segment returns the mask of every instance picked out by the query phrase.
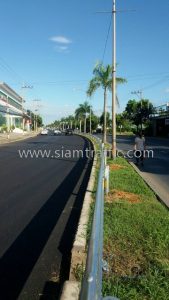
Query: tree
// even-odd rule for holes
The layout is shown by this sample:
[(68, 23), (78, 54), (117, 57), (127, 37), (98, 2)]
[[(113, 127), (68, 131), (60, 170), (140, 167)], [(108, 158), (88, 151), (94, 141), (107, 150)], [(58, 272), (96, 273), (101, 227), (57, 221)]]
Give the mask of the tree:
[(67, 118), (68, 123), (70, 128), (72, 129), (73, 127), (73, 125), (75, 121), (75, 117), (73, 115), (69, 115)]
[(127, 116), (131, 119), (133, 119), (133, 118), (137, 111), (137, 101), (134, 99), (130, 100), (129, 100), (126, 106), (125, 111), (127, 112)]
[(125, 111), (127, 115), (127, 116), (137, 127), (137, 131), (139, 127), (140, 127), (142, 131), (142, 125), (146, 123), (146, 122), (149, 118), (150, 115), (154, 113), (154, 108), (152, 103), (147, 99), (142, 99), (139, 101), (137, 101), (134, 99), (130, 100), (129, 100), (126, 106)]
[(43, 121), (41, 116), (40, 115), (36, 115), (37, 127), (42, 127), (43, 125)]
[(138, 127), (140, 123), (140, 115), (138, 113), (138, 102), (134, 99), (130, 99), (127, 104), (125, 109), (126, 115), (127, 118), (134, 123), (134, 125), (138, 126), (137, 127), (137, 131), (138, 129)]
[[(97, 116), (92, 112), (91, 113), (91, 132), (94, 130), (96, 130), (99, 123), (99, 117)], [(89, 132), (90, 132), (90, 122), (88, 122), (90, 121), (86, 122), (86, 131)]]
[[(101, 63), (98, 63), (94, 69), (93, 72), (94, 77), (91, 80), (88, 87), (87, 94), (90, 98), (98, 88), (102, 87), (104, 91), (104, 121), (103, 138), (103, 142), (106, 143), (106, 114), (107, 98), (107, 94), (108, 90), (111, 91), (112, 91), (112, 66), (110, 65), (105, 66)], [(116, 78), (116, 82), (118, 83), (122, 83), (126, 82), (126, 80), (122, 78)]]
[(6, 123), (6, 119), (1, 113), (0, 115), (0, 126), (7, 124)]
[(132, 129), (132, 121), (127, 117), (127, 113), (126, 112), (122, 112), (124, 113), (116, 114), (116, 120), (117, 130), (121, 132), (120, 133), (123, 131), (131, 131)]
[[(109, 127), (110, 127), (111, 123), (110, 114), (109, 112), (106, 112), (106, 126)], [(103, 112), (100, 118), (100, 124), (103, 125), (104, 125), (104, 114)]]
[(27, 114), (28, 114), (31, 120), (33, 129), (36, 130), (36, 128), (43, 126), (43, 121), (41, 116), (37, 114), (37, 115), (32, 112), (33, 111), (27, 110)]
[(76, 109), (75, 113), (75, 117), (79, 119), (84, 120), (84, 131), (86, 134), (86, 125), (87, 113), (90, 113), (90, 106), (88, 102), (86, 100), (84, 103), (79, 105), (80, 106)]

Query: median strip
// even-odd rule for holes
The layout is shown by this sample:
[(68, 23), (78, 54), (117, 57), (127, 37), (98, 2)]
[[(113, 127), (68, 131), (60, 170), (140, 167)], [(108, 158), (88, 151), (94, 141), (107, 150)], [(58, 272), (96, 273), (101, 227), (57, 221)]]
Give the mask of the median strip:
[[(131, 299), (136, 300), (151, 300), (168, 299), (169, 259), (169, 236), (168, 232), (169, 224), (169, 217), (167, 208), (158, 201), (154, 193), (130, 164), (124, 158), (118, 158), (114, 160), (109, 159), (107, 160), (110, 170), (110, 189), (109, 194), (105, 196), (104, 217), (103, 276), (102, 291), (104, 296), (114, 296), (121, 300), (127, 300)], [(87, 223), (89, 212), (93, 212), (94, 203), (91, 198), (89, 202), (91, 203), (91, 210), (88, 202), (87, 214), (84, 218), (85, 222), (80, 222), (73, 249), (72, 250), (72, 261), (70, 275), (70, 281), (65, 283), (61, 299), (67, 299), (70, 295), (70, 287), (76, 282), (78, 289), (73, 294), (74, 299), (78, 299), (78, 295), (85, 265), (86, 253), (86, 235)], [(93, 184), (87, 190), (86, 197), (93, 189)], [(97, 170), (98, 166), (95, 164), (94, 168)], [(94, 173), (90, 175), (94, 178)]]
[(104, 296), (109, 295), (115, 296), (122, 300), (134, 299), (138, 300), (149, 299), (149, 300), (168, 299), (169, 262), (169, 236), (168, 232), (169, 224), (169, 217), (167, 208), (162, 205), (157, 199), (155, 195), (127, 161), (121, 158), (114, 160), (109, 159), (108, 163), (110, 167), (110, 191), (109, 195), (105, 197), (104, 220), (104, 258), (107, 266), (105, 269), (103, 279), (103, 292)]

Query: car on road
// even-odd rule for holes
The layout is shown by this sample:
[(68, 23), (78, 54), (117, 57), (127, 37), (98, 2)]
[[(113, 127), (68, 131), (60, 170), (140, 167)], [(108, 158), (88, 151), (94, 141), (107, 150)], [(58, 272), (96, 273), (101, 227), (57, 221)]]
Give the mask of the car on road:
[(54, 130), (54, 135), (61, 135), (61, 131), (57, 129)]
[(48, 135), (48, 130), (46, 129), (42, 129), (41, 134), (42, 135)]
[(73, 130), (71, 129), (66, 129), (65, 134), (66, 135), (73, 135)]

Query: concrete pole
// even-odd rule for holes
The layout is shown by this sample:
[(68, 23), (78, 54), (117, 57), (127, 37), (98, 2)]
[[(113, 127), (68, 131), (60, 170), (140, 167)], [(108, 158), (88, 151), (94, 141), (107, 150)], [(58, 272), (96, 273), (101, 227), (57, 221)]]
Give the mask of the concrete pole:
[(24, 114), (24, 99), (22, 96), (22, 122), (23, 136), (24, 134), (24, 127), (25, 123)]
[(104, 145), (106, 143), (107, 135), (107, 119), (106, 121), (107, 117), (107, 92), (105, 89), (104, 94), (104, 107), (103, 112), (104, 110), (103, 119), (103, 125), (104, 123), (103, 128), (103, 141)]
[(84, 126), (84, 133), (86, 133), (86, 125), (87, 117), (87, 113), (85, 113)]
[(113, 0), (113, 12), (112, 10), (113, 16), (113, 49), (112, 66), (112, 104), (112, 154), (113, 158), (116, 158), (116, 4), (115, 0)]
[(37, 113), (36, 115), (36, 133), (38, 129), (37, 117)]
[(142, 100), (142, 90), (140, 90), (140, 94), (141, 108), (141, 133), (143, 128), (142, 121), (142, 103), (143, 105)]
[(36, 116), (34, 113), (34, 131), (36, 131), (36, 118), (35, 120)]
[(90, 135), (92, 133), (91, 122), (91, 102), (90, 105)]
[(9, 100), (7, 95), (7, 137), (9, 140), (10, 136), (10, 118), (9, 105)]

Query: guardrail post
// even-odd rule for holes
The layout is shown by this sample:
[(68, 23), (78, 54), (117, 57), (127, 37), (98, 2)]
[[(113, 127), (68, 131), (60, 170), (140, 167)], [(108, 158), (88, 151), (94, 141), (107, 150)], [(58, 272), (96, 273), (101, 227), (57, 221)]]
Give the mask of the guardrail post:
[(104, 149), (104, 157), (105, 167), (107, 164), (107, 149)]
[(104, 180), (105, 186), (105, 192), (107, 196), (109, 192), (109, 166), (107, 165), (105, 169), (105, 182)]

